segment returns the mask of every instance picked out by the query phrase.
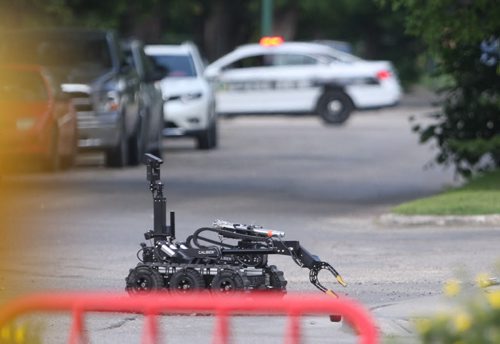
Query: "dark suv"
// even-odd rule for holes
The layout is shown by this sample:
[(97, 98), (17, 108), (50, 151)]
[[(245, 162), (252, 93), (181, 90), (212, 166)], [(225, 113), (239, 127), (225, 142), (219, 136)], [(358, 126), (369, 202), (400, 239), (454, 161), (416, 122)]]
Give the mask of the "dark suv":
[(150, 141), (141, 132), (139, 91), (141, 81), (135, 69), (126, 63), (117, 37), (113, 31), (81, 29), (49, 29), (45, 30), (29, 30), (13, 31), (0, 34), (0, 62), (32, 63), (45, 66), (53, 75), (61, 87), (63, 91), (70, 94), (77, 111), (79, 136), (79, 149), (84, 150), (97, 150), (105, 152), (106, 166), (121, 167), (131, 162), (136, 164), (140, 159), (140, 151), (135, 147), (144, 146), (143, 140)]
[[(125, 56), (126, 62), (135, 69), (140, 80), (139, 95), (139, 112), (140, 116), (139, 123), (140, 130), (138, 131), (144, 139), (136, 141), (141, 144), (131, 150), (138, 152), (137, 156), (142, 157), (143, 153), (148, 152), (160, 157), (162, 152), (161, 149), (163, 122), (163, 99), (160, 87), (158, 81), (162, 79), (164, 74), (163, 69), (156, 65), (152, 59), (144, 53), (144, 45), (139, 40), (131, 40), (122, 44), (122, 48)], [(131, 159), (131, 164), (137, 164), (141, 161), (135, 159), (135, 154)]]

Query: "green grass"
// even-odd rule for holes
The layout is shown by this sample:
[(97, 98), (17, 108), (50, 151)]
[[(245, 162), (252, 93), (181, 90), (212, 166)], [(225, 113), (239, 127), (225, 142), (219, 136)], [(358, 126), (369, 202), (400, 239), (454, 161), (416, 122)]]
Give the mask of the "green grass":
[(477, 177), (470, 180), (462, 187), (450, 190), (438, 195), (413, 201), (400, 205), (393, 209), (393, 213), (405, 215), (475, 215), (500, 214), (500, 169)]

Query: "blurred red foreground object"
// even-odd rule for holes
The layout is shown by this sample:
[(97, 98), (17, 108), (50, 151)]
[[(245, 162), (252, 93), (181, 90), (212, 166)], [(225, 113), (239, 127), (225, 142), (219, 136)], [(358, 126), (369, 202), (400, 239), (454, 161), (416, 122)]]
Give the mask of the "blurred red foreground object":
[(366, 344), (378, 343), (378, 333), (374, 321), (368, 312), (356, 302), (345, 298), (332, 298), (328, 296), (315, 294), (298, 294), (290, 293), (285, 296), (277, 293), (225, 293), (193, 293), (184, 294), (154, 293), (132, 296), (121, 293), (71, 293), (30, 295), (13, 301), (0, 310), (0, 329), (17, 317), (34, 312), (59, 312), (64, 311), (73, 313), (73, 322), (69, 339), (70, 344), (87, 343), (84, 326), (84, 313), (93, 312), (103, 312), (142, 313), (146, 317), (142, 339), (143, 344), (159, 343), (159, 334), (157, 316), (163, 314), (190, 314), (194, 312), (214, 314), (217, 320), (213, 338), (213, 344), (225, 344), (230, 343), (229, 315), (286, 315), (288, 319), (288, 327), (284, 343), (297, 344), (301, 342), (300, 317), (304, 315), (333, 314), (340, 314), (349, 322), (359, 335), (359, 343)]

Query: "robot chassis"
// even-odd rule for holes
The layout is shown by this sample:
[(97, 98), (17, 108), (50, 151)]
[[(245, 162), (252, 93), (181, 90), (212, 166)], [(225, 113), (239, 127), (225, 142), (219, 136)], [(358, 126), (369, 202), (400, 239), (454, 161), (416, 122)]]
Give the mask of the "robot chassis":
[(221, 292), (263, 290), (285, 292), (287, 283), (282, 272), (273, 265), (268, 265), (268, 254), (288, 255), (301, 267), (309, 269), (309, 281), (320, 290), (328, 294), (336, 295), (332, 290), (328, 289), (319, 282), (318, 275), (321, 270), (328, 270), (343, 287), (347, 286), (342, 278), (332, 266), (310, 253), (296, 241), (282, 241), (285, 232), (270, 230), (254, 225), (235, 224), (219, 220), (210, 227), (199, 228), (182, 243), (175, 240), (175, 213), (170, 212), (170, 226), (166, 225), (166, 199), (163, 193), (163, 185), (160, 179), (160, 165), (164, 162), (159, 158), (150, 154), (146, 154), (147, 177), (153, 197), (154, 205), (154, 229), (144, 233), (145, 238), (151, 244), (142, 243), (137, 255), (140, 262), (136, 267), (130, 270), (126, 280), (126, 290), (132, 294), (164, 289), (180, 292), (207, 289)]

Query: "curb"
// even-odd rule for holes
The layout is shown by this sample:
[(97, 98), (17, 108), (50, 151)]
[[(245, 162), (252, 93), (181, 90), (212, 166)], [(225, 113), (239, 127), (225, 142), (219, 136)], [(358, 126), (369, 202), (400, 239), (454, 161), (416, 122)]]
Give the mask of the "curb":
[(485, 215), (463, 216), (444, 216), (422, 215), (401, 215), (389, 213), (390, 214), (384, 214), (377, 218), (376, 222), (381, 225), (388, 226), (454, 226), (458, 225), (463, 226), (467, 225), (472, 226), (500, 226), (500, 215)]
[(409, 340), (410, 338), (417, 339), (418, 335), (415, 327), (414, 320), (419, 318), (431, 316), (437, 312), (446, 312), (452, 310), (452, 305), (440, 295), (434, 296), (425, 296), (385, 305), (378, 306), (371, 309), (371, 313), (376, 320), (381, 334), (385, 336), (403, 337)]

